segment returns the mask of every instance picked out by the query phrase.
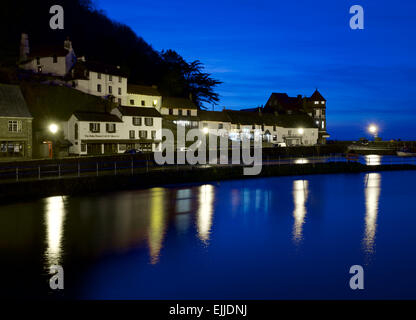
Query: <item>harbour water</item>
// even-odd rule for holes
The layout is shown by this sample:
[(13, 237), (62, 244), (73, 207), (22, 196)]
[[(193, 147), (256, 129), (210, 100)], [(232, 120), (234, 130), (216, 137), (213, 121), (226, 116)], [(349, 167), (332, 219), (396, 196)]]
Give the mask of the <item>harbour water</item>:
[[(206, 183), (202, 185), (177, 185), (141, 190), (73, 197), (61, 196), (0, 206), (1, 296), (58, 299), (72, 298), (89, 299), (302, 299), (310, 298), (345, 299), (373, 299), (377, 298), (416, 299), (416, 233), (415, 170), (376, 173), (297, 176)], [(65, 280), (64, 290), (53, 290), (48, 287), (52, 265), (63, 266)], [(353, 265), (361, 265), (364, 269), (364, 290), (351, 290), (349, 269)]]

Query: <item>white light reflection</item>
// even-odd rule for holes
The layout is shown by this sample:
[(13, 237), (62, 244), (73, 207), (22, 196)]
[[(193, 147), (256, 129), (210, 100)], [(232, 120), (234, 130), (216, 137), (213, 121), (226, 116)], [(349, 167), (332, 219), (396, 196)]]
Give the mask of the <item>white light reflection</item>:
[(162, 188), (152, 188), (151, 191), (151, 200), (150, 221), (148, 235), (148, 244), (150, 252), (151, 260), (151, 264), (155, 264), (159, 262), (160, 254), (164, 237), (166, 224), (165, 214), (164, 207), (165, 190)]
[(66, 214), (64, 205), (65, 197), (61, 196), (57, 196), (55, 197), (51, 197), (46, 199), (45, 223), (46, 223), (46, 238), (47, 246), (45, 254), (48, 269), (54, 265), (60, 265), (62, 261), (62, 243), (64, 227), (65, 217)]
[(309, 163), (309, 160), (304, 158), (300, 158), (295, 160), (295, 164), (305, 164)]
[(380, 165), (381, 163), (381, 156), (379, 155), (365, 155), (366, 165), (371, 166)]
[(378, 173), (370, 173), (365, 176), (365, 201), (366, 205), (365, 228), (365, 235), (363, 240), (366, 253), (371, 255), (374, 251), (375, 233), (376, 235), (377, 220), (379, 200), (381, 187), (381, 175)]
[(198, 236), (205, 244), (209, 240), (212, 223), (213, 208), (214, 196), (214, 187), (211, 185), (204, 185), (199, 188), (199, 206), (197, 214), (197, 224)]
[(306, 207), (306, 203), (308, 195), (308, 180), (294, 180), (293, 183), (293, 191), (294, 209), (293, 214), (294, 218), (293, 235), (293, 240), (297, 245), (302, 239), (302, 231), (305, 218), (307, 212)]

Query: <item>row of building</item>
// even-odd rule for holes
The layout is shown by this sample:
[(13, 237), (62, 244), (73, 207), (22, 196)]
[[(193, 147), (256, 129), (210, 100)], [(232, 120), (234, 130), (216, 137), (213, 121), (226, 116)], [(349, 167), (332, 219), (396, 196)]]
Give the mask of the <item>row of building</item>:
[[(201, 110), (193, 102), (191, 97), (163, 97), (157, 87), (132, 84), (128, 83), (127, 74), (119, 67), (88, 61), (83, 57), (76, 57), (71, 41), (67, 39), (62, 46), (30, 48), (28, 36), (22, 33), (19, 67), (31, 73), (48, 77), (50, 85), (64, 86), (68, 90), (75, 90), (89, 96), (99, 97), (108, 104), (102, 108), (81, 108), (75, 100), (70, 112), (61, 117), (45, 116), (47, 106), (36, 109), (26, 102), (19, 86), (7, 85), (0, 85), (0, 157), (32, 157), (33, 149), (41, 145), (45, 152), (35, 153), (40, 157), (50, 156), (53, 143), (62, 147), (64, 153), (78, 155), (123, 153), (131, 149), (139, 149), (143, 151), (160, 151), (162, 138), (162, 128), (172, 128), (177, 125), (193, 128), (198, 128), (206, 134), (210, 133), (225, 136), (232, 140), (240, 140), (244, 137), (253, 138), (256, 133), (260, 134), (265, 143), (291, 146), (323, 144), (329, 136), (326, 131), (326, 101), (317, 89), (310, 97), (290, 97), (284, 93), (272, 93), (265, 106), (251, 109), (213, 111)], [(38, 118), (42, 118), (42, 125), (36, 124), (36, 134), (32, 132), (32, 120), (35, 124)], [(47, 134), (37, 132), (47, 127), (51, 131)]]

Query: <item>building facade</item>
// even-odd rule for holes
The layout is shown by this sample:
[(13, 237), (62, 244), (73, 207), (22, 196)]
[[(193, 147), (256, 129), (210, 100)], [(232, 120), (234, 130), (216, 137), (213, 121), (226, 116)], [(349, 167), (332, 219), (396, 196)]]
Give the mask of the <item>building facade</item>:
[(157, 86), (146, 86), (140, 85), (128, 84), (127, 89), (127, 98), (123, 105), (134, 107), (151, 107), (156, 108), (156, 110), (160, 112), (162, 105), (162, 97), (158, 90), (157, 91)]
[(37, 73), (48, 74), (55, 76), (64, 77), (72, 69), (76, 62), (76, 56), (74, 50), (73, 50), (71, 41), (68, 39), (64, 41), (63, 45), (56, 45), (40, 46), (31, 48), (29, 45), (29, 40), (28, 35), (23, 33), (21, 37), (20, 52), (20, 59), (19, 64), (20, 68)]
[(28, 109), (20, 89), (19, 86), (0, 84), (0, 160), (9, 160), (19, 158), (31, 159), (32, 155), (32, 117)]
[(120, 66), (113, 66), (95, 62), (87, 61), (83, 58), (79, 59), (71, 72), (71, 80), (69, 81), (72, 87), (85, 93), (113, 100), (120, 105), (126, 104), (127, 96), (127, 75), (121, 70)]

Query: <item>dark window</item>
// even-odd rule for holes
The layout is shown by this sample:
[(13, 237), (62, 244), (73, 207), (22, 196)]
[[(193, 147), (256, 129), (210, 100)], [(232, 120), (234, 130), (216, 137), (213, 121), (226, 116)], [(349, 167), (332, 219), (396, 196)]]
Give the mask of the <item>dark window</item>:
[(252, 125), (252, 129), (254, 130), (255, 129), (255, 125)]
[(101, 84), (97, 84), (97, 91), (100, 92), (101, 92)]
[(218, 129), (223, 129), (223, 125), (221, 122), (218, 126)]
[(129, 137), (130, 139), (134, 139), (135, 137), (135, 131), (134, 130), (130, 130), (129, 133)]
[(264, 131), (264, 125), (262, 125), (261, 128), (262, 131)]
[(273, 125), (273, 131), (276, 131), (276, 125)]
[(119, 83), (122, 83), (122, 77), (120, 75), (118, 78)]
[(237, 129), (240, 129), (240, 124), (237, 124)]
[(101, 79), (101, 73), (97, 73), (97, 79)]
[(75, 140), (77, 140), (79, 136), (79, 128), (77, 122), (74, 127), (74, 134)]
[(153, 118), (145, 118), (145, 125), (148, 126), (153, 126)]
[(118, 88), (118, 94), (121, 95), (122, 93), (122, 89), (120, 88)]
[(141, 100), (141, 105), (144, 106), (145, 106), (145, 101), (143, 100)]
[(146, 139), (147, 137), (147, 131), (145, 130), (140, 130), (139, 133), (139, 137), (142, 139)]
[(169, 115), (173, 115), (173, 109), (169, 109)]
[(191, 110), (187, 110), (187, 116), (191, 116)]
[(118, 104), (121, 105), (122, 103), (122, 102), (121, 98), (118, 98)]
[(89, 126), (91, 132), (100, 132), (100, 123), (90, 123)]
[(109, 81), (112, 81), (112, 75), (109, 75)]
[(107, 123), (106, 126), (106, 131), (109, 133), (115, 133), (116, 131), (116, 124), (112, 123), (111, 124)]
[(40, 65), (40, 59), (38, 56), (36, 59), (37, 65)]
[(53, 63), (57, 63), (58, 61), (58, 59), (56, 55), (54, 55), (53, 58)]
[(151, 133), (151, 138), (154, 139), (156, 138), (156, 131), (152, 130)]
[(132, 120), (133, 125), (137, 126), (141, 126), (142, 124), (142, 118), (140, 117), (133, 117)]
[(81, 152), (86, 152), (87, 151), (87, 147), (86, 144), (81, 144)]
[(182, 110), (180, 110), (182, 109), (178, 110), (178, 113), (181, 117), (182, 115)]
[(112, 94), (112, 86), (109, 86), (109, 93)]
[(132, 98), (130, 101), (130, 105), (134, 105), (134, 100)]

